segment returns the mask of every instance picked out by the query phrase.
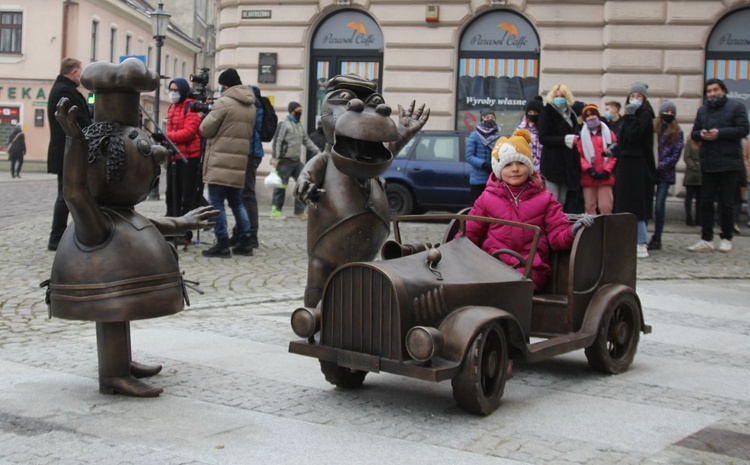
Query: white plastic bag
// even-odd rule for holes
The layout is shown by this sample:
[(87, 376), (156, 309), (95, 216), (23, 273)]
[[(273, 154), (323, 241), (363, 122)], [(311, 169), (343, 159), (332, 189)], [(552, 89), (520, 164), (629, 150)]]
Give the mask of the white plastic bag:
[(276, 170), (274, 170), (265, 177), (264, 182), (265, 187), (270, 189), (277, 188), (282, 188), (282, 181)]

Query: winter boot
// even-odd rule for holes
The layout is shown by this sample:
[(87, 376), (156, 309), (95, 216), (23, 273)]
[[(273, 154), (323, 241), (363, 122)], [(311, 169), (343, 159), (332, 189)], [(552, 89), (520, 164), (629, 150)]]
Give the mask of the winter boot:
[(240, 236), (237, 246), (233, 247), (232, 251), (235, 255), (252, 256), (253, 254), (253, 250), (250, 243), (250, 236)]
[(662, 250), (662, 245), (660, 239), (655, 236), (652, 236), (651, 241), (648, 243), (647, 248), (650, 251)]
[(231, 258), (231, 252), (229, 246), (229, 238), (217, 238), (216, 243), (212, 247), (207, 250), (202, 251), (202, 255), (208, 257)]
[(255, 249), (259, 248), (259, 241), (257, 235), (251, 235), (249, 239), (251, 248)]

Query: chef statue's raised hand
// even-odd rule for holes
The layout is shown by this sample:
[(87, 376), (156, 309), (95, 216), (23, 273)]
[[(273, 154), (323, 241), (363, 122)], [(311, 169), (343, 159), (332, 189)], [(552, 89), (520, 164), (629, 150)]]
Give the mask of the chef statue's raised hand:
[(73, 219), (60, 242), (52, 267), (48, 295), (51, 316), (65, 319), (95, 321), (96, 325), (100, 393), (117, 393), (138, 397), (156, 397), (162, 392), (161, 388), (150, 386), (139, 379), (157, 375), (161, 369), (161, 365), (147, 366), (131, 360), (130, 321), (174, 314), (185, 308), (186, 292), (175, 248), (163, 237), (212, 226), (212, 219), (219, 213), (210, 207), (202, 207), (176, 218), (148, 219), (136, 212), (134, 206), (146, 198), (155, 182), (159, 166), (167, 157), (166, 149), (156, 144), (138, 125), (140, 93), (153, 91), (159, 84), (158, 75), (136, 59), (130, 58), (117, 65), (106, 62), (92, 63), (85, 68), (81, 77), (82, 85), (95, 93), (94, 123), (85, 128), (78, 127), (75, 116), (78, 111), (87, 111), (71, 105), (65, 98), (58, 104), (56, 116), (67, 136), (63, 175), (63, 194)]

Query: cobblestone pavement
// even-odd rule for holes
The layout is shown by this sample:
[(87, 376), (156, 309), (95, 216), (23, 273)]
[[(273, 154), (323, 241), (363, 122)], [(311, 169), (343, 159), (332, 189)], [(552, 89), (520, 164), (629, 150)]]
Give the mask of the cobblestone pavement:
[[(750, 463), (750, 322), (747, 300), (750, 295), (750, 230), (744, 226), (731, 254), (690, 254), (684, 249), (698, 238), (698, 230), (672, 221), (667, 224), (663, 250), (638, 263), (638, 290), (647, 323), (654, 327), (653, 334), (642, 336), (633, 369), (617, 377), (600, 375), (589, 369), (582, 351), (534, 365), (519, 364), (506, 388), (501, 408), (487, 419), (470, 416), (455, 408), (449, 383), (434, 384), (386, 374), (369, 375), (362, 390), (342, 391), (326, 384), (315, 360), (286, 353), (293, 336), (288, 324), (290, 312), (301, 304), (306, 275), (305, 222), (297, 219), (274, 220), (261, 216), (261, 246), (252, 258), (210, 259), (199, 254), (213, 239), (212, 232), (200, 232), (201, 243), (180, 252), (181, 265), (188, 278), (198, 281), (205, 295), (191, 294), (191, 306), (178, 315), (133, 323), (134, 358), (147, 363), (162, 363), (166, 370), (152, 381), (166, 390), (159, 399), (142, 400), (100, 395), (96, 389), (96, 344), (93, 324), (48, 318), (40, 282), (47, 279), (54, 254), (45, 250), (55, 189), (54, 177), (31, 173), (15, 181), (2, 172), (0, 176), (0, 352), (0, 463), (156, 463), (173, 464), (250, 463), (382, 463), (391, 460), (401, 463), (592, 464), (681, 464)], [(420, 223), (407, 227), (406, 237), (437, 242), (445, 226)], [(164, 202), (145, 202), (137, 208), (148, 217), (164, 214)], [(672, 203), (669, 216), (681, 218), (679, 203)]]

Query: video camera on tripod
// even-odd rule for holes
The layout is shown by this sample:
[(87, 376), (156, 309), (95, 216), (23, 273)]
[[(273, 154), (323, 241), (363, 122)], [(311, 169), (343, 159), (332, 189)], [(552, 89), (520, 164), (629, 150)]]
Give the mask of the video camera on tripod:
[(190, 111), (203, 113), (204, 115), (210, 112), (213, 108), (213, 99), (209, 99), (207, 96), (207, 88), (209, 80), (209, 68), (204, 67), (199, 69), (200, 73), (198, 74), (191, 74), (189, 77), (190, 82), (195, 83), (195, 90), (188, 96), (196, 101), (191, 103), (188, 107)]

